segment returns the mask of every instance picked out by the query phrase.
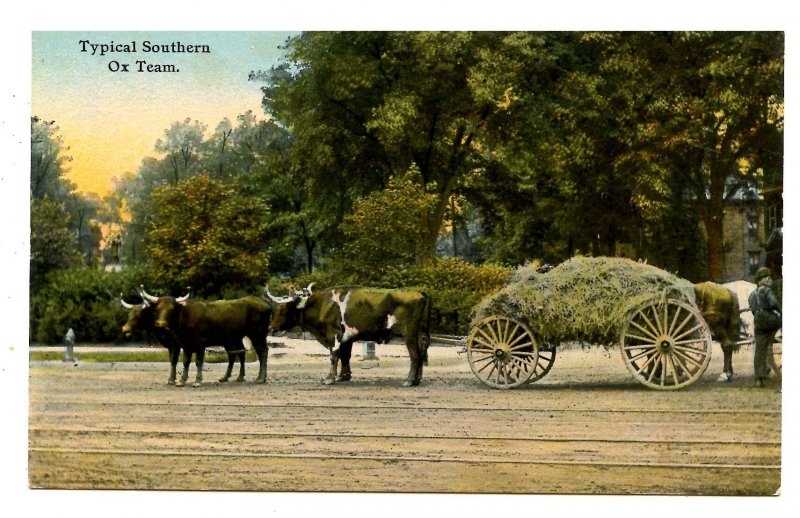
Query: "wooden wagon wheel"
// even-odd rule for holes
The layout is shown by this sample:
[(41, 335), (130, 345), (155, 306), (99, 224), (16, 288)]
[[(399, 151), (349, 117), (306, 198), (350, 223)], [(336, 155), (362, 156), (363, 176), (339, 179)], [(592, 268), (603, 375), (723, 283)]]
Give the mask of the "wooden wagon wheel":
[(626, 367), (639, 382), (651, 388), (669, 390), (685, 387), (700, 378), (709, 365), (712, 341), (709, 327), (698, 310), (691, 305), (677, 300), (648, 302), (634, 311), (624, 325), (620, 337), (620, 348)]
[(541, 379), (551, 370), (556, 358), (556, 347), (553, 346), (548, 348), (540, 348), (538, 351), (538, 357), (536, 361), (536, 366), (532, 375), (528, 382), (533, 383)]
[(770, 343), (767, 357), (769, 366), (778, 377), (782, 377), (782, 330), (778, 329), (770, 338)]
[(467, 339), (467, 353), (470, 366), (474, 374), (485, 384), (495, 388), (508, 389), (521, 385), (529, 380), (538, 367), (538, 345), (531, 332), (526, 325), (512, 318), (501, 316), (489, 316), (477, 324), (473, 329)]

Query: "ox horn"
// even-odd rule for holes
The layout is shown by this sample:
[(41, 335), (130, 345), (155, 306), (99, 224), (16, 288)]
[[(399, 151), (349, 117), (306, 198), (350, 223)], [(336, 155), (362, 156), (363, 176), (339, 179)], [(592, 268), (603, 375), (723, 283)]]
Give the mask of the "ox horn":
[(140, 294), (144, 300), (154, 303), (158, 303), (159, 297), (156, 297), (149, 294), (145, 291), (143, 286), (144, 285), (140, 286)]
[(292, 298), (294, 297), (287, 296), (283, 297), (277, 297), (273, 295), (269, 292), (269, 289), (267, 285), (265, 288), (265, 292), (269, 298), (271, 300), (275, 303), (278, 304), (282, 304), (290, 302), (295, 299)]
[(190, 298), (191, 294), (191, 287), (189, 287), (188, 286), (186, 295), (176, 298), (176, 302), (183, 304), (184, 303)]
[(120, 293), (119, 302), (124, 309), (131, 309), (135, 306), (131, 304), (126, 302), (122, 297), (122, 293), (121, 295)]
[(303, 289), (303, 293), (307, 296), (310, 296), (312, 293), (312, 287), (313, 287), (315, 283), (313, 282)]

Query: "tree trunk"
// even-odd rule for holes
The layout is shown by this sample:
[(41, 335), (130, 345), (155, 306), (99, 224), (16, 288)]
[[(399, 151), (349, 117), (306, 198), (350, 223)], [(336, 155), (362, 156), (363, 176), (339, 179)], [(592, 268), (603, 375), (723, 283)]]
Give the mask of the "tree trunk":
[(712, 281), (719, 281), (723, 279), (725, 269), (724, 252), (724, 228), (723, 224), (724, 214), (724, 208), (725, 180), (727, 176), (727, 172), (724, 162), (712, 165), (710, 177), (708, 199), (704, 201), (707, 205), (703, 220), (706, 228), (707, 240), (707, 257), (708, 279)]

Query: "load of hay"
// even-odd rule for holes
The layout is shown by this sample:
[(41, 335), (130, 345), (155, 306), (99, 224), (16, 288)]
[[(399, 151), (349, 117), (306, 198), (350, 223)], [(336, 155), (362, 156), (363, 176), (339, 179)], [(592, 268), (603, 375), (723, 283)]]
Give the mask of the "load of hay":
[(656, 267), (622, 258), (600, 257), (577, 257), (565, 262), (545, 273), (540, 273), (536, 264), (521, 266), (513, 273), (508, 284), (497, 293), (485, 299), (477, 306), (473, 326), (489, 315), (501, 315), (514, 318), (528, 325), (541, 344), (555, 345), (564, 342), (578, 342), (584, 345), (596, 345), (611, 346), (617, 343), (620, 329), (629, 316), (630, 312), (649, 301), (663, 297), (693, 302), (693, 289), (691, 283)]

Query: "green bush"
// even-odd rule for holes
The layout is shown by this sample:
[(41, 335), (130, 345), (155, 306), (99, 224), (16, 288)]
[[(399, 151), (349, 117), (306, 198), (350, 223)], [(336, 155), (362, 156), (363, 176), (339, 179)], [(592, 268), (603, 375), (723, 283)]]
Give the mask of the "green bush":
[[(120, 306), (117, 300), (121, 293), (130, 303), (139, 302), (135, 289), (142, 283), (148, 284), (145, 273), (138, 269), (127, 269), (121, 272), (112, 273), (89, 268), (51, 271), (42, 287), (31, 293), (30, 306), (30, 339), (34, 342), (49, 344), (62, 343), (66, 332), (71, 327), (74, 331), (78, 342), (105, 342), (121, 340), (121, 328), (127, 319), (127, 311)], [(148, 290), (156, 290), (160, 287), (148, 285)]]

